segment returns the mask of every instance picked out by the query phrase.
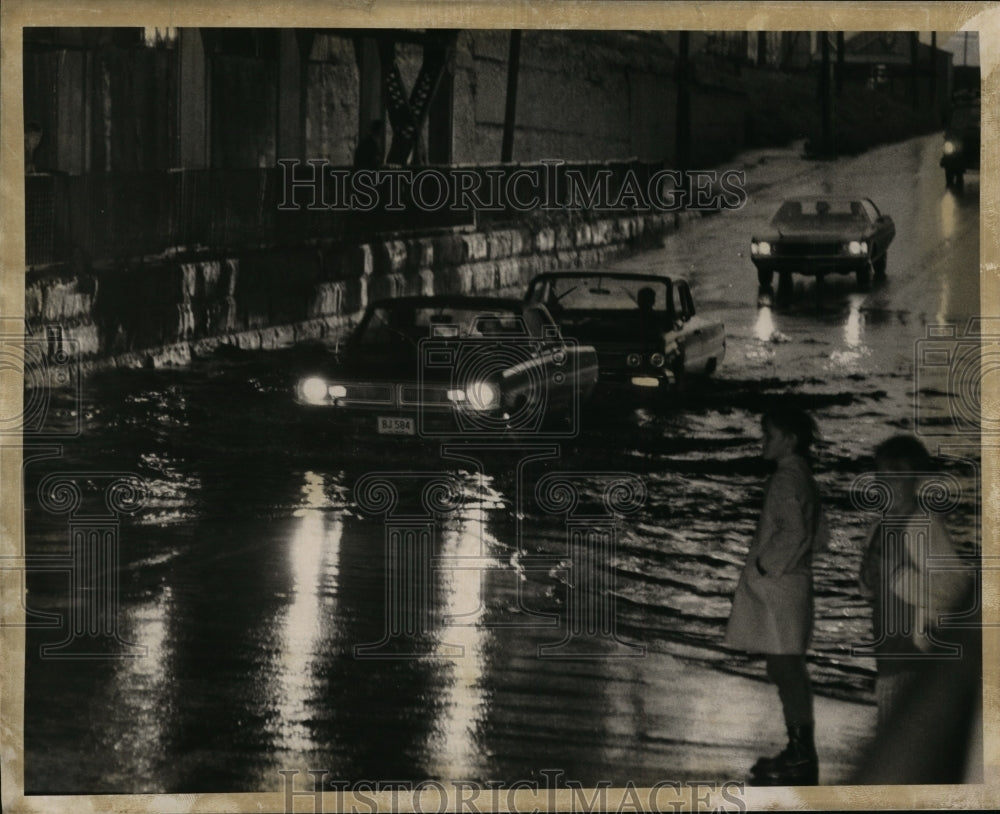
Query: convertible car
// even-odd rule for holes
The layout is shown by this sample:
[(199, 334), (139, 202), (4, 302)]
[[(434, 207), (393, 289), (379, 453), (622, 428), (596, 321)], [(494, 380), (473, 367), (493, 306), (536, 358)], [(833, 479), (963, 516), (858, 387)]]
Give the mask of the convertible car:
[(575, 434), (580, 406), (597, 382), (597, 357), (594, 349), (563, 338), (546, 307), (510, 299), (458, 296), (413, 296), (371, 302), (354, 331), (330, 356), (296, 383), (297, 402), (312, 410), (332, 412), (338, 421), (351, 422), (372, 434), (433, 437), (448, 436), (490, 437), (523, 434), (535, 436)]
[(895, 234), (895, 227), (891, 217), (882, 214), (870, 199), (838, 197), (802, 197), (785, 200), (773, 218), (768, 233), (751, 238), (751, 259), (756, 267), (760, 286), (767, 289), (772, 285), (774, 272), (782, 274), (782, 285), (790, 282), (792, 273), (822, 277), (825, 273), (856, 274), (858, 286), (865, 287), (870, 282), (872, 273), (880, 277), (885, 274), (888, 248)]
[(596, 348), (599, 364), (599, 382), (619, 391), (623, 388), (634, 393), (651, 393), (666, 391), (690, 374), (710, 375), (724, 358), (726, 347), (725, 327), (722, 323), (696, 315), (690, 288), (686, 282), (659, 275), (623, 272), (575, 271), (544, 272), (530, 282), (526, 295), (526, 303), (546, 306), (558, 323), (563, 335)]

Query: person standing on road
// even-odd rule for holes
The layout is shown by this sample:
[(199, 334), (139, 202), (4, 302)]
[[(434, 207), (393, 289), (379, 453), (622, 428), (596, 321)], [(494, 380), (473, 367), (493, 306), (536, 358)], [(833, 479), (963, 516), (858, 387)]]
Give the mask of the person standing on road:
[[(905, 698), (913, 684), (926, 674), (929, 667), (949, 654), (948, 644), (940, 639), (936, 629), (940, 616), (961, 608), (971, 589), (970, 573), (954, 566), (938, 569), (931, 575), (928, 558), (938, 558), (938, 562), (952, 562), (958, 558), (953, 543), (938, 514), (921, 510), (918, 498), (920, 487), (935, 473), (931, 457), (922, 443), (913, 436), (896, 435), (881, 443), (875, 451), (876, 472), (892, 498), (888, 509), (869, 531), (859, 579), (862, 595), (870, 602), (877, 663), (876, 696), (878, 711), (878, 735), (885, 736), (901, 699)], [(934, 728), (925, 723), (925, 737), (934, 738)], [(910, 707), (913, 714), (921, 714), (921, 709)]]
[(828, 533), (819, 493), (808, 462), (809, 449), (819, 433), (812, 417), (800, 410), (781, 407), (767, 412), (762, 418), (762, 457), (777, 466), (765, 487), (763, 510), (736, 590), (724, 640), (728, 647), (765, 654), (768, 676), (777, 687), (788, 735), (788, 745), (777, 757), (760, 757), (751, 770), (751, 785), (816, 785), (818, 781), (818, 759), (814, 743), (813, 697), (804, 654), (811, 641), (813, 626), (812, 556), (826, 548)]
[(354, 169), (377, 170), (381, 168), (384, 162), (385, 142), (385, 123), (381, 120), (373, 120), (370, 125), (367, 133), (362, 137), (357, 146), (354, 155)]

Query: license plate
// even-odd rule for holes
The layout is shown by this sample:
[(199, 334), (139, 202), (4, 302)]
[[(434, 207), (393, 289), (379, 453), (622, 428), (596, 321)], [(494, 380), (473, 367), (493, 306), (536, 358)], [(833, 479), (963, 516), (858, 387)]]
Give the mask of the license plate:
[(381, 416), (377, 418), (377, 431), (381, 434), (404, 435), (415, 435), (414, 419), (406, 417), (383, 417)]

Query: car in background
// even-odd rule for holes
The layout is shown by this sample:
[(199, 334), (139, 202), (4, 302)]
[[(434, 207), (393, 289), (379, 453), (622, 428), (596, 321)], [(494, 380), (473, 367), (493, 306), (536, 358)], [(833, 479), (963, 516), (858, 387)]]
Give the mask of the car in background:
[(973, 169), (978, 170), (980, 166), (981, 118), (981, 109), (979, 96), (970, 94), (957, 97), (953, 102), (948, 126), (946, 130), (940, 165), (945, 171), (946, 186), (961, 189), (964, 183), (964, 175), (967, 170)]
[(599, 384), (619, 391), (623, 388), (635, 394), (667, 392), (690, 375), (710, 375), (725, 357), (726, 337), (724, 323), (697, 315), (688, 282), (661, 275), (595, 270), (568, 270), (542, 273), (530, 281), (526, 294), (526, 303), (546, 306), (559, 325), (563, 335), (595, 348), (599, 364)]
[(878, 277), (885, 276), (888, 249), (895, 235), (895, 228), (892, 218), (883, 214), (869, 198), (822, 196), (787, 198), (777, 210), (767, 231), (751, 237), (751, 259), (757, 270), (759, 286), (766, 289), (771, 287), (775, 272), (780, 273), (782, 286), (790, 283), (792, 273), (820, 277), (828, 273), (855, 274), (859, 287), (867, 287), (873, 273)]
[(562, 435), (576, 433), (580, 405), (588, 398), (597, 380), (597, 357), (594, 348), (563, 339), (547, 308), (515, 299), (461, 296), (409, 296), (371, 302), (350, 336), (298, 380), (295, 390), (299, 405), (375, 436), (467, 436), (477, 438), (516, 435)]

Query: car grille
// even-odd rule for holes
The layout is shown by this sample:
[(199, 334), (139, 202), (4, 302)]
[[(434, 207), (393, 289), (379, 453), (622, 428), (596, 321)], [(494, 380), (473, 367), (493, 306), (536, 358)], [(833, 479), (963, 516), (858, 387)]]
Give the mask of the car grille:
[(797, 257), (806, 256), (831, 255), (836, 255), (841, 253), (842, 242), (836, 242), (800, 243), (781, 243), (777, 244), (775, 253), (781, 256)]
[(432, 407), (450, 407), (452, 403), (447, 397), (447, 388), (442, 385), (421, 387), (415, 384), (346, 383), (347, 393), (339, 402), (347, 406), (362, 406), (403, 408), (415, 408), (421, 405)]
[(392, 385), (372, 384), (349, 384), (347, 388), (347, 395), (345, 401), (347, 403), (393, 404), (395, 400), (393, 394), (393, 389)]
[(447, 399), (447, 389), (439, 387), (425, 387), (422, 389), (416, 386), (409, 386), (405, 385), (400, 388), (400, 395), (401, 405), (406, 406), (416, 406), (420, 404), (448, 406), (451, 402)]

